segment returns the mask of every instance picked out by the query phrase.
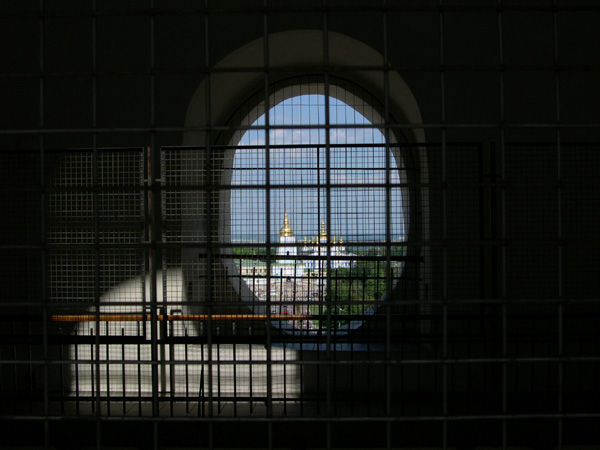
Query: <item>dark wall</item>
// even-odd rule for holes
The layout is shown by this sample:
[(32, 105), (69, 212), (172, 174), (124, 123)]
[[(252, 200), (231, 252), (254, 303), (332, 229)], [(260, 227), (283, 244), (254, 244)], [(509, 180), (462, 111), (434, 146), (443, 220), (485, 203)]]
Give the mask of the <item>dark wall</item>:
[[(378, 2), (326, 2), (332, 8), (324, 18), (321, 1), (299, 2), (268, 1), (268, 10), (262, 10), (263, 1), (213, 0), (207, 15), (195, 2), (155, 1), (156, 10), (149, 9), (149, 1), (99, 2), (96, 16), (90, 2), (48, 1), (41, 16), (37, 2), (18, 2), (0, 7), (0, 150), (14, 153), (3, 161), (0, 199), (4, 217), (0, 222), (3, 245), (24, 246), (0, 250), (2, 294), (0, 302), (39, 300), (47, 267), (41, 251), (41, 220), (46, 216), (39, 195), (40, 166), (38, 149), (181, 146), (186, 115), (192, 96), (217, 62), (236, 49), (268, 33), (296, 29), (328, 29), (354, 38), (387, 55), (388, 63), (405, 80), (419, 105), (425, 131), (429, 189), (421, 191), (428, 201), (428, 241), (409, 243), (426, 250), (421, 273), (414, 265), (409, 272), (416, 278), (425, 274), (421, 285), (394, 292), (395, 308), (405, 299), (454, 300), (509, 300), (507, 310), (497, 303), (450, 306), (451, 321), (445, 324), (442, 307), (397, 309), (411, 315), (392, 323), (397, 355), (415, 357), (559, 357), (559, 347), (573, 356), (597, 356), (596, 303), (600, 290), (600, 245), (597, 235), (600, 225), (600, 86), (598, 82), (600, 53), (600, 11), (594, 3), (574, 1), (527, 1), (507, 3), (499, 16), (496, 1), (448, 1), (442, 16), (437, 1), (387, 2), (389, 10), (384, 18)], [(558, 387), (556, 361), (509, 367), (509, 387), (515, 391), (552, 392)], [(456, 392), (500, 392), (500, 365), (453, 366), (451, 388)], [(407, 383), (394, 386), (411, 392), (420, 383), (436, 395), (440, 393), (440, 366), (422, 373), (400, 368)], [(585, 364), (572, 364), (566, 380), (571, 391), (593, 392), (598, 387)], [(556, 300), (591, 299), (587, 304), (558, 306)], [(454, 339), (444, 355), (442, 335)], [(488, 397), (474, 399), (485, 414)], [(374, 380), (382, 380), (383, 372), (369, 367)], [(498, 412), (502, 400), (496, 395), (493, 404)], [(53, 168), (47, 166), (43, 176), (51, 178)], [(425, 311), (431, 316), (424, 321), (418, 316)], [(509, 343), (503, 348), (503, 328)], [(429, 340), (421, 345), (421, 333)]]
[[(0, 150), (50, 148), (133, 147), (179, 145), (189, 101), (210, 68), (227, 54), (264, 34), (293, 29), (328, 29), (356, 38), (383, 54), (409, 85), (421, 109), (427, 143), (468, 144), (457, 148), (449, 146), (444, 156), (438, 145), (427, 151), (431, 183), (442, 183), (429, 190), (432, 259), (427, 269), (435, 272), (429, 295), (455, 297), (507, 296), (512, 297), (594, 296), (599, 290), (591, 269), (597, 263), (598, 246), (596, 238), (598, 189), (593, 176), (598, 162), (595, 142), (600, 141), (600, 91), (595, 64), (600, 46), (600, 33), (595, 29), (600, 12), (569, 7), (554, 9), (551, 2), (525, 2), (503, 10), (500, 18), (492, 3), (467, 2), (449, 5), (442, 17), (436, 3), (392, 4), (386, 16), (371, 1), (333, 5), (325, 17), (318, 1), (290, 9), (274, 1), (266, 17), (259, 2), (210, 2), (210, 15), (198, 9), (196, 3), (158, 4), (152, 15), (146, 2), (100, 3), (95, 17), (90, 3), (48, 2), (41, 20), (36, 5), (21, 4), (4, 7), (1, 32), (4, 43), (1, 85), (4, 105), (0, 111)], [(538, 147), (516, 146), (510, 143), (537, 143)], [(96, 126), (102, 131), (95, 135), (89, 132)], [(500, 186), (489, 184), (499, 180), (507, 184)]]

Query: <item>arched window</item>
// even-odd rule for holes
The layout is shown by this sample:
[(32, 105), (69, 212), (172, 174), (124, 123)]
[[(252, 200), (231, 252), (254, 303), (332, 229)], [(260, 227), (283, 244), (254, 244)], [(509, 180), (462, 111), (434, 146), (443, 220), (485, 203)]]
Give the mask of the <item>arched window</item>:
[(230, 230), (235, 266), (231, 263), (229, 271), (242, 279), (233, 283), (245, 300), (252, 302), (255, 311), (285, 312), (295, 317), (283, 324), (285, 328), (297, 331), (332, 329), (339, 331), (360, 326), (366, 314), (370, 314), (393, 287), (403, 270), (404, 241), (408, 231), (408, 197), (403, 191), (404, 170), (396, 135), (384, 126), (379, 103), (363, 89), (343, 80), (329, 80), (328, 85), (316, 77), (299, 77), (272, 85), (267, 103), (262, 92), (256, 95), (242, 106), (232, 121), (240, 129), (231, 136), (224, 165), (223, 183), (232, 187), (219, 202), (230, 209), (221, 215), (224, 228)]
[[(199, 85), (189, 105), (183, 143), (188, 150), (185, 163), (190, 169), (187, 181), (203, 189), (182, 195), (182, 209), (189, 212), (182, 221), (182, 240), (199, 245), (182, 249), (182, 260), (190, 301), (200, 306), (224, 301), (232, 309), (241, 303), (256, 313), (265, 313), (278, 292), (266, 285), (275, 274), (283, 284), (291, 276), (293, 299), (299, 298), (292, 284), (301, 276), (296, 272), (300, 259), (309, 272), (338, 280), (338, 285), (330, 281), (316, 296), (324, 306), (317, 309), (318, 329), (349, 329), (358, 327), (383, 297), (425, 299), (432, 272), (428, 246), (429, 226), (428, 158), (423, 146), (425, 139), (420, 110), (411, 90), (396, 71), (363, 70), (359, 67), (383, 67), (383, 56), (357, 40), (338, 33), (327, 32), (330, 67), (356, 66), (357, 70), (342, 70), (343, 80), (320, 71), (324, 55), (313, 50), (324, 46), (324, 34), (317, 30), (293, 30), (269, 35), (268, 67), (297, 67), (297, 70), (264, 72), (252, 70), (264, 55), (264, 40), (258, 39), (228, 55), (216, 64), (217, 71)], [(356, 251), (361, 258), (347, 257), (345, 261), (379, 261), (380, 266), (364, 289), (377, 299), (363, 303), (354, 316), (333, 309), (332, 299), (345, 289), (343, 272), (324, 271), (335, 258), (334, 235), (350, 253)], [(329, 240), (311, 260), (303, 250), (304, 237), (319, 244), (322, 223)], [(296, 244), (278, 242), (286, 211)], [(379, 241), (361, 241), (361, 220), (379, 232)], [(347, 202), (350, 193), (370, 193), (370, 201)], [(302, 122), (303, 103), (321, 118)], [(371, 148), (371, 166), (352, 158)], [(362, 184), (352, 183), (352, 176), (368, 173), (370, 179)], [(260, 238), (244, 237), (244, 220)], [(295, 153), (303, 154), (305, 168), (293, 166)], [(288, 246), (290, 255), (280, 259), (276, 253)], [(358, 145), (350, 140), (363, 138), (369, 131), (372, 137)], [(242, 155), (255, 155), (255, 162), (244, 161)], [(240, 212), (251, 204), (252, 216)], [(352, 266), (352, 279), (361, 278)], [(272, 323), (288, 327), (284, 320)], [(258, 286), (260, 277), (264, 278), (265, 286)], [(267, 300), (256, 299), (259, 291)], [(384, 182), (377, 181), (377, 176), (384, 176)], [(317, 181), (310, 184), (309, 174)], [(288, 144), (286, 134), (294, 139)], [(303, 190), (304, 195), (292, 195)]]

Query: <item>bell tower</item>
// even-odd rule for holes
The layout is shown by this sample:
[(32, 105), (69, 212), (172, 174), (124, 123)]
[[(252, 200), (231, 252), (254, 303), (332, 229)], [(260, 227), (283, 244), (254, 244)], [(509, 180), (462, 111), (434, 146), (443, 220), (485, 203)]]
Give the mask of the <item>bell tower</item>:
[(301, 261), (293, 259), (285, 259), (286, 256), (297, 256), (297, 251), (295, 239), (292, 229), (289, 222), (289, 218), (287, 212), (284, 215), (284, 223), (280, 230), (279, 244), (283, 244), (277, 250), (278, 261), (274, 267), (273, 274), (277, 276), (290, 277), (302, 276), (303, 263)]

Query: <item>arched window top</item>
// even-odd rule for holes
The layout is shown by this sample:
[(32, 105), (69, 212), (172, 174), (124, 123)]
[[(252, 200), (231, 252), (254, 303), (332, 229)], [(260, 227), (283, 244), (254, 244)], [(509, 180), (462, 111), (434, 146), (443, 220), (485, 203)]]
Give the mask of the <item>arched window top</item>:
[[(240, 71), (239, 68), (252, 68), (262, 63), (264, 55), (264, 40), (259, 38), (229, 54), (214, 66), (219, 70), (211, 75), (209, 87), (206, 81), (202, 82), (196, 91), (189, 105), (186, 120), (186, 126), (201, 127), (225, 123), (240, 98), (248, 98), (254, 92), (264, 86), (264, 73), (255, 71)], [(383, 66), (383, 56), (372, 48), (357, 40), (342, 34), (330, 31), (327, 33), (328, 63), (333, 66), (351, 67), (356, 66), (358, 70), (349, 70), (344, 72), (344, 77), (353, 84), (363, 86), (380, 99), (387, 98), (389, 111), (398, 123), (421, 124), (422, 118), (418, 105), (409, 87), (396, 71), (388, 71), (388, 77), (384, 77), (381, 71), (373, 70), (360, 70), (360, 66), (371, 67)], [(324, 55), (319, 51), (314, 50), (324, 48), (324, 32), (317, 30), (289, 30), (269, 35), (269, 66), (278, 67), (296, 67), (295, 75), (308, 75), (315, 74), (315, 67), (323, 66), (325, 62)], [(189, 131), (184, 134), (183, 145), (204, 145), (206, 141), (203, 131)], [(408, 142), (425, 142), (424, 129), (411, 127), (406, 132)], [(271, 82), (279, 82), (289, 77), (289, 73), (273, 71), (269, 75)], [(249, 116), (247, 125), (251, 123), (264, 112), (264, 107), (261, 112), (256, 111), (255, 116)], [(311, 89), (310, 84), (302, 87), (290, 87), (290, 89)], [(270, 104), (276, 104), (281, 101), (275, 97)], [(334, 91), (330, 91), (328, 95), (339, 98)], [(381, 122), (364, 116), (374, 124)], [(288, 95), (284, 90), (279, 95)]]
[[(385, 138), (382, 132), (378, 129), (362, 114), (353, 106), (333, 97), (327, 97), (322, 94), (305, 94), (291, 97), (272, 107), (269, 112), (269, 124), (271, 128), (269, 136), (269, 145), (315, 144), (324, 145), (328, 142), (326, 138), (327, 126), (330, 130), (329, 135), (329, 144), (385, 144)], [(242, 146), (249, 145), (265, 145), (267, 141), (265, 131), (267, 115), (263, 113), (249, 126), (262, 128), (258, 130), (250, 130), (243, 135), (238, 144)], [(364, 125), (364, 128), (338, 128), (342, 125)], [(286, 127), (309, 126), (315, 127), (310, 129), (292, 128)], [(330, 113), (327, 121), (327, 109)]]
[[(257, 190), (241, 189), (232, 196), (232, 240), (244, 239), (246, 225), (241, 218), (266, 214), (264, 191), (269, 190), (270, 206), (270, 237), (276, 242), (281, 219), (286, 212), (290, 214), (297, 236), (310, 238), (318, 233), (321, 222), (329, 217), (331, 234), (356, 241), (376, 241), (385, 239), (389, 224), (391, 239), (402, 240), (406, 233), (405, 229), (407, 209), (403, 205), (401, 190), (397, 187), (391, 190), (389, 196), (395, 208), (389, 209), (386, 200), (386, 186), (396, 186), (402, 182), (402, 161), (399, 152), (392, 147), (395, 140), (393, 133), (388, 133), (391, 138), (387, 144), (383, 130), (366, 117), (380, 119), (375, 99), (358, 87), (352, 86), (352, 91), (331, 83), (328, 89), (339, 97), (324, 96), (324, 84), (316, 82), (311, 78), (301, 77), (272, 87), (271, 98), (280, 101), (270, 107), (267, 115), (264, 101), (257, 101), (257, 95), (247, 103), (255, 107), (242, 106), (238, 121), (248, 124), (250, 128), (236, 132), (229, 145), (236, 148), (226, 160), (230, 162), (232, 170), (226, 171), (226, 176), (231, 176), (229, 183), (237, 188), (256, 186)], [(267, 220), (254, 220), (255, 225), (251, 227), (254, 240), (265, 240)], [(368, 104), (365, 98), (373, 101), (375, 105)], [(267, 184), (281, 187), (271, 189)], [(256, 111), (263, 112), (255, 118)]]
[[(248, 134), (243, 130), (238, 131), (231, 139), (231, 145), (237, 144), (248, 145), (259, 142), (267, 143), (263, 130), (267, 127), (276, 128), (276, 132), (271, 131), (269, 144), (278, 145), (296, 143), (342, 144), (361, 143), (385, 143), (384, 135), (388, 134), (390, 142), (406, 142), (406, 138), (401, 130), (395, 128), (386, 130), (386, 122), (383, 112), (383, 107), (378, 100), (365, 90), (345, 80), (329, 77), (327, 84), (318, 75), (287, 79), (273, 85), (270, 89), (270, 95), (267, 104), (262, 91), (250, 98), (230, 121), (242, 126), (257, 127), (260, 131)], [(299, 127), (314, 127), (310, 133), (303, 133)], [(328, 143), (325, 132), (326, 128), (330, 130)], [(287, 127), (298, 127), (293, 130), (283, 131)]]

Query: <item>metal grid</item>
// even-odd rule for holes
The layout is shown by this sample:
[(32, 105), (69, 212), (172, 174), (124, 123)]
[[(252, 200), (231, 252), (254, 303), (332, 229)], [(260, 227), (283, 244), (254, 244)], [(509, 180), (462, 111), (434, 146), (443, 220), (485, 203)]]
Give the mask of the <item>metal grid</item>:
[[(334, 1), (289, 5), (266, 1), (261, 4), (212, 4), (181, 10), (150, 4), (150, 9), (108, 9), (96, 3), (80, 11), (56, 11), (42, 1), (39, 9), (1, 12), (0, 20), (13, 27), (17, 22), (38, 32), (39, 65), (3, 70), (0, 81), (35, 85), (37, 124), (5, 126), (0, 134), (38, 150), (14, 149), (1, 153), (1, 240), (3, 297), (0, 306), (0, 419), (3, 431), (16, 430), (0, 447), (26, 445), (53, 448), (74, 440), (83, 447), (248, 447), (248, 434), (257, 434), (252, 447), (479, 448), (572, 448), (597, 444), (600, 345), (597, 272), (599, 205), (597, 123), (568, 106), (577, 89), (568, 80), (598, 75), (598, 65), (563, 52), (572, 14), (598, 15), (598, 6), (556, 2), (394, 2), (346, 4)], [(192, 126), (160, 124), (170, 112), (161, 89), (191, 76), (204, 80), (203, 122)], [(290, 17), (322, 35), (319, 64), (280, 62), (275, 34)], [(198, 66), (165, 68), (164, 23), (184, 24), (192, 17), (204, 60)], [(229, 49), (222, 26), (240, 16), (264, 39), (259, 59), (237, 67), (215, 64)], [(63, 124), (48, 95), (57, 80), (88, 78), (89, 124), (80, 126), (74, 116)], [(68, 62), (51, 66), (56, 22), (77, 23), (92, 35), (86, 53), (92, 65), (84, 70)], [(341, 65), (329, 44), (345, 21), (360, 24), (382, 58), (378, 64), (351, 61)], [(438, 93), (423, 100), (424, 123), (414, 123), (394, 115), (395, 72), (425, 80)], [(259, 83), (219, 115), (210, 83), (242, 74), (259, 76)], [(549, 78), (549, 89), (523, 118), (511, 108), (511, 85), (534, 75)], [(522, 19), (539, 19), (542, 58), (534, 52), (528, 62), (510, 52)], [(412, 62), (395, 62), (412, 20), (427, 25), (434, 42)], [(108, 23), (124, 19), (141, 44), (125, 44), (121, 62), (106, 57)], [(303, 251), (303, 243), (278, 240), (285, 211), (296, 233), (317, 236), (322, 221), (326, 238), (316, 252)], [(131, 115), (107, 116), (103, 103), (135, 104), (134, 84), (149, 91)], [(485, 51), (465, 52), (464, 36), (483, 39)], [(131, 76), (131, 88), (112, 92), (108, 85)], [(354, 84), (374, 72), (379, 88)], [(346, 253), (334, 253), (336, 233), (344, 236)], [(342, 260), (357, 263), (345, 272), (335, 268)], [(476, 98), (469, 98), (459, 85), (469, 82)], [(194, 137), (194, 145), (180, 146), (181, 134)], [(300, 275), (297, 266), (326, 268)], [(136, 45), (141, 45), (149, 57), (136, 59)], [(518, 144), (525, 132), (541, 137)], [(410, 137), (425, 129), (427, 142)], [(142, 433), (134, 438), (122, 434), (134, 428)]]

